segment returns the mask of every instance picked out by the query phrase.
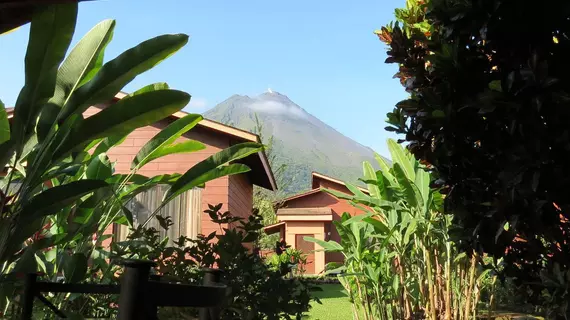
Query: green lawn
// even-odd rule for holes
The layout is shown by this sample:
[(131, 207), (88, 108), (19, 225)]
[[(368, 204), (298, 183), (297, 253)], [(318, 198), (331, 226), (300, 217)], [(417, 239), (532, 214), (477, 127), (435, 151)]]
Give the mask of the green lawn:
[(320, 298), (322, 305), (315, 302), (311, 303), (312, 307), (308, 313), (308, 316), (304, 319), (319, 320), (349, 320), (353, 318), (352, 308), (348, 298), (344, 293), (342, 285), (338, 284), (325, 284), (320, 286), (324, 291), (315, 292), (314, 295)]
[[(348, 320), (353, 319), (352, 306), (347, 297), (343, 291), (343, 287), (339, 284), (325, 284), (320, 286), (322, 290), (314, 293), (315, 296), (320, 298), (322, 305), (315, 302), (311, 303), (312, 308), (310, 310), (304, 318), (308, 320)], [(525, 320), (532, 319), (543, 320), (543, 318), (508, 312), (498, 312), (496, 320), (509, 320), (513, 319), (520, 320)], [(481, 311), (480, 314), (485, 314), (485, 311)]]

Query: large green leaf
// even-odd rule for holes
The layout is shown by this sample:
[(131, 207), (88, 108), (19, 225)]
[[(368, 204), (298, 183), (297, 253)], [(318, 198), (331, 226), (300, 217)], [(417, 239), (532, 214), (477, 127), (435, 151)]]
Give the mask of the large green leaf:
[(58, 67), (64, 58), (71, 41), (75, 27), (77, 12), (77, 3), (64, 4), (48, 6), (34, 15), (30, 29), (30, 34), (25, 61), (25, 84), (20, 93), (16, 103), (13, 123), (14, 127), (13, 131), (18, 140), (23, 139), (26, 134), (33, 131), (36, 118), (44, 104), (51, 98), (54, 93)]
[(101, 67), (105, 48), (111, 40), (115, 24), (115, 20), (106, 20), (99, 23), (86, 34), (77, 44), (63, 62), (58, 70), (54, 94), (47, 104), (43, 108), (37, 124), (37, 130), (40, 141), (47, 137), (49, 131), (57, 121), (59, 113), (73, 92), (84, 82), (90, 80)]
[(47, 142), (39, 145), (41, 149), (37, 153), (33, 160), (29, 165), (29, 170), (28, 179), (24, 182), (28, 182), (32, 186), (43, 183), (45, 180), (38, 181), (38, 178), (47, 170), (51, 167), (50, 164), (59, 160), (59, 157), (54, 156), (58, 147), (65, 141), (71, 137), (72, 129), (79, 125), (82, 120), (80, 116), (74, 115), (66, 120), (59, 128), (56, 132), (55, 137)]
[(127, 95), (125, 98), (131, 97), (137, 95), (148, 92), (153, 91), (163, 90), (170, 89), (170, 88), (168, 84), (164, 82), (157, 82), (159, 83), (154, 83), (143, 87)]
[(393, 202), (370, 196), (361, 191), (358, 187), (348, 183), (345, 183), (346, 187), (355, 195), (349, 200), (368, 206), (372, 207), (385, 208), (395, 208), (396, 204)]
[[(56, 119), (61, 109), (60, 107), (53, 103), (49, 102), (42, 106), (37, 123), (36, 129), (38, 141), (43, 142), (47, 138), (50, 133), (50, 130), (54, 130), (54, 126), (56, 123)], [(51, 134), (52, 137), (55, 133), (52, 131)]]
[(380, 167), (381, 171), (384, 176), (388, 181), (388, 182), (393, 183), (395, 179), (390, 172), (390, 167), (383, 157), (376, 153), (374, 155)]
[(72, 204), (83, 196), (99, 189), (107, 187), (107, 183), (101, 180), (81, 180), (50, 188), (36, 195), (26, 204), (22, 207), (21, 216), (25, 219), (29, 219), (34, 220), (40, 217), (51, 214), (62, 208)]
[(95, 67), (105, 48), (112, 39), (115, 24), (115, 20), (104, 20), (92, 28), (75, 46), (59, 68), (54, 95), (50, 101), (61, 107), (80, 84), (88, 76), (95, 76), (90, 71)]
[(74, 92), (60, 114), (59, 119), (65, 118), (74, 113), (81, 113), (92, 105), (109, 101), (126, 85), (132, 81), (136, 76), (150, 69), (177, 51), (186, 44), (188, 40), (188, 36), (183, 34), (175, 35), (164, 35), (153, 38), (143, 42), (133, 48), (126, 51), (114, 59), (105, 64), (93, 78)]
[(37, 272), (37, 262), (35, 258), (35, 250), (31, 246), (26, 248), (25, 249), (22, 255), (16, 263), (12, 272), (25, 273), (33, 273)]
[(358, 198), (367, 199), (371, 197), (369, 196), (362, 191), (356, 186), (352, 184), (348, 183), (345, 182), (345, 186), (348, 188), (350, 192), (352, 192), (357, 200)]
[(409, 206), (414, 207), (418, 205), (423, 203), (423, 200), (418, 202), (418, 198), (422, 198), (420, 193), (415, 191), (417, 190), (406, 174), (402, 166), (401, 167), (398, 161), (393, 164), (393, 169), (394, 175), (398, 182), (400, 189), (403, 193), (406, 200)]
[(371, 164), (367, 161), (363, 161), (363, 168), (364, 178), (369, 181), (374, 182), (374, 181), (377, 183), (369, 183), (367, 184), (369, 193), (371, 197), (381, 198), (381, 193), (380, 186), (384, 187), (383, 186), (383, 181), (377, 179), (376, 173), (374, 169)]
[(388, 145), (390, 153), (392, 158), (393, 164), (399, 164), (403, 170), (407, 178), (414, 182), (415, 178), (415, 171), (414, 164), (415, 160), (402, 146), (392, 139), (388, 139)]
[(113, 135), (102, 139), (93, 152), (92, 155), (94, 157), (102, 153), (104, 153), (108, 152), (111, 148), (119, 145), (123, 143), (132, 131), (127, 131), (129, 132)]
[(184, 152), (191, 152), (200, 150), (205, 148), (205, 146), (197, 141), (188, 141), (176, 148), (172, 144), (185, 133), (192, 128), (203, 119), (202, 116), (195, 114), (190, 114), (175, 121), (162, 130), (145, 144), (136, 155), (131, 165), (131, 169), (144, 166), (146, 163), (168, 154)]
[[(122, 133), (110, 136), (106, 138), (102, 139), (95, 149), (92, 154), (94, 156), (104, 152), (108, 152), (111, 148), (119, 145), (123, 143), (132, 131)], [(130, 94), (122, 99), (126, 99), (133, 96), (152, 91), (169, 89), (169, 86), (165, 83), (157, 83), (148, 85)], [(91, 149), (88, 145), (85, 149), (86, 151)], [(93, 141), (96, 142), (96, 140)]]
[(318, 239), (311, 237), (306, 236), (302, 238), (306, 241), (313, 242), (317, 244), (322, 247), (325, 251), (330, 252), (339, 252), (344, 250), (343, 246), (342, 246), (338, 243), (334, 241), (326, 241)]
[(118, 181), (122, 181), (128, 177), (129, 177), (129, 180), (124, 182), (129, 182), (129, 184), (122, 189), (119, 195), (119, 199), (126, 201), (133, 197), (141, 192), (145, 191), (157, 185), (171, 185), (179, 179), (182, 175), (175, 173), (177, 174), (168, 174), (158, 175), (151, 178), (146, 177), (138, 175), (115, 175), (105, 181), (112, 183), (118, 183)]
[(86, 170), (85, 175), (87, 179), (92, 179), (103, 180), (107, 179), (111, 177), (113, 173), (113, 169), (110, 161), (108, 157), (105, 153), (101, 153), (95, 157), (93, 157)]
[[(263, 146), (258, 143), (249, 142), (245, 143), (237, 144), (215, 154), (200, 162), (191, 168), (179, 178), (165, 195), (165, 201), (169, 201), (180, 194), (192, 188), (200, 185), (210, 180), (205, 179), (217, 178), (219, 174), (225, 173), (218, 170), (218, 168), (227, 164), (233, 161), (241, 159), (263, 150)], [(236, 173), (244, 172), (247, 167), (238, 165), (234, 165), (231, 170), (236, 170)], [(212, 174), (209, 172), (214, 171)]]
[(430, 182), (431, 178), (429, 173), (421, 167), (416, 170), (415, 180), (414, 183), (422, 197), (423, 203), (424, 211), (428, 210), (428, 205), (429, 205), (427, 201), (430, 197)]
[(390, 230), (386, 224), (382, 221), (373, 217), (368, 217), (370, 218), (364, 218), (362, 221), (366, 222), (373, 226), (374, 230), (375, 229), (378, 234), (383, 235), (389, 233)]
[(63, 265), (63, 274), (67, 283), (75, 283), (80, 281), (84, 279), (86, 275), (88, 267), (88, 258), (85, 254), (81, 253), (75, 253), (71, 256), (65, 256), (66, 258)]
[(70, 152), (75, 148), (95, 139), (111, 136), (125, 134), (137, 128), (152, 124), (167, 117), (183, 108), (190, 101), (190, 95), (184, 92), (175, 90), (161, 90), (157, 91), (151, 91), (127, 98), (123, 99), (81, 122), (78, 126), (74, 127), (74, 133), (67, 142), (61, 147), (57, 151), (55, 158), (58, 158)]
[(370, 218), (373, 214), (371, 213), (368, 213), (364, 214), (360, 214), (356, 215), (345, 221), (343, 223), (345, 226), (349, 224), (362, 221), (366, 218)]
[(4, 143), (10, 139), (10, 127), (8, 119), (8, 116), (6, 111), (5, 106), (1, 100), (0, 101), (0, 144)]
[(321, 188), (320, 190), (321, 190), (334, 196), (340, 199), (349, 200), (353, 200), (354, 198), (354, 196), (353, 195), (349, 195), (343, 192), (342, 192), (332, 189)]
[[(202, 186), (207, 182), (221, 177), (249, 172), (250, 168), (242, 164), (231, 164), (214, 168), (194, 178), (183, 185), (178, 183), (185, 178), (185, 175), (181, 176), (173, 185), (165, 195), (162, 203), (145, 221), (142, 225), (144, 227), (151, 219), (155, 217), (158, 212), (169, 202), (179, 195), (193, 188)], [(171, 193), (171, 190), (176, 187), (176, 191)]]
[(189, 153), (199, 151), (205, 149), (205, 145), (198, 141), (194, 140), (188, 140), (183, 142), (175, 144), (162, 147), (157, 150), (153, 155), (152, 159), (146, 162), (147, 163), (157, 158), (172, 154), (185, 153)]
[(403, 240), (404, 241), (404, 245), (406, 245), (409, 243), (411, 235), (415, 233), (417, 229), (417, 219), (412, 219), (407, 228), (406, 229)]

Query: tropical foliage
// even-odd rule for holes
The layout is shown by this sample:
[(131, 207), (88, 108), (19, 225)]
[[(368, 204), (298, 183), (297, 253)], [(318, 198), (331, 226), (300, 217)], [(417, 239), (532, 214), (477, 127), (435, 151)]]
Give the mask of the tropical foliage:
[(202, 119), (200, 115), (189, 115), (173, 122), (144, 145), (132, 161), (131, 171), (126, 174), (118, 174), (106, 153), (110, 148), (119, 144), (134, 130), (165, 118), (184, 107), (190, 100), (188, 93), (170, 89), (162, 83), (146, 86), (86, 119), (81, 114), (92, 105), (108, 103), (121, 89), (138, 75), (153, 67), (185, 45), (188, 39), (187, 35), (164, 35), (145, 41), (103, 64), (104, 50), (112, 38), (115, 22), (109, 19), (98, 24), (65, 56), (76, 26), (77, 4), (66, 4), (48, 7), (35, 15), (31, 24), (28, 48), (25, 60), (25, 84), (21, 91), (10, 119), (2, 104), (0, 110), (0, 162), (5, 174), (0, 180), (0, 313), (4, 312), (18, 290), (18, 276), (27, 272), (42, 272), (48, 280), (82, 281), (108, 257), (97, 249), (107, 237), (103, 232), (113, 223), (132, 225), (132, 215), (125, 205), (137, 194), (159, 184), (170, 186), (161, 205), (148, 219), (152, 218), (164, 205), (182, 193), (220, 176), (246, 172), (249, 168), (234, 161), (260, 151), (263, 146), (252, 143), (235, 145), (199, 163), (184, 173), (147, 177), (137, 174), (139, 168), (164, 155), (202, 150), (204, 146), (196, 141), (174, 142)]
[[(174, 241), (161, 237), (158, 229), (139, 226), (134, 228), (126, 240), (113, 243), (111, 252), (107, 253), (111, 259), (95, 260), (99, 263), (89, 268), (90, 282), (118, 284), (122, 268), (114, 262), (126, 258), (133, 258), (155, 261), (157, 265), (154, 269), (156, 275), (160, 275), (163, 281), (192, 284), (198, 284), (202, 282), (204, 268), (216, 267), (223, 270), (221, 281), (229, 287), (227, 302), (221, 313), (221, 319), (281, 319), (298, 318), (309, 309), (309, 303), (312, 299), (310, 293), (314, 288), (306, 280), (288, 277), (293, 270), (293, 266), (287, 258), (277, 259), (267, 265), (260, 256), (249, 249), (251, 242), (256, 240), (261, 231), (261, 216), (254, 214), (246, 220), (233, 216), (227, 212), (220, 212), (221, 205), (211, 206), (206, 212), (224, 233), (201, 235), (195, 240), (182, 236)], [(118, 296), (114, 295), (98, 296), (79, 295), (67, 298), (61, 294), (49, 298), (52, 303), (56, 303), (70, 316), (81, 315), (85, 317), (116, 317)], [(159, 308), (159, 317), (166, 319), (189, 319), (196, 318), (199, 310), (194, 308), (166, 308)], [(40, 304), (36, 308), (36, 316), (46, 314), (49, 319), (51, 310)], [(161, 228), (166, 230), (173, 225), (169, 217), (160, 217)], [(276, 257), (291, 257), (283, 253), (272, 255)], [(237, 228), (225, 228), (230, 224), (237, 224)], [(98, 247), (97, 250), (105, 252), (106, 248)], [(218, 241), (211, 241), (215, 237)]]
[(482, 281), (489, 272), (482, 269), (476, 252), (469, 256), (457, 252), (456, 245), (451, 239), (449, 233), (452, 223), (452, 217), (441, 213), (442, 197), (438, 191), (430, 188), (430, 175), (409, 152), (392, 139), (388, 143), (394, 165), (390, 166), (379, 156), (378, 163), (382, 170), (375, 171), (370, 163), (364, 162), (364, 181), (368, 187), (367, 192), (362, 191), (356, 186), (346, 183), (353, 196), (332, 190), (325, 190), (337, 197), (349, 200), (356, 206), (364, 210), (366, 214), (354, 216), (344, 212), (340, 221), (333, 222), (341, 238), (341, 243), (307, 238), (321, 246), (327, 252), (342, 252), (345, 260), (343, 265), (327, 264), (328, 273), (340, 273), (339, 278), (353, 302), (355, 320), (360, 313), (367, 319), (472, 319), (476, 314), (480, 296), (483, 290)]
[(504, 256), (504, 274), (513, 277), (521, 293), (530, 292), (527, 301), (537, 305), (545, 304), (551, 317), (570, 315), (566, 300), (570, 281), (567, 272), (570, 266), (569, 182), (570, 138), (566, 119), (570, 116), (569, 65), (567, 59), (570, 48), (569, 29), (570, 3), (562, 0), (549, 1), (540, 5), (531, 1), (503, 1), (407, 0), (407, 7), (396, 12), (398, 23), (388, 25), (376, 33), (389, 47), (387, 63), (398, 63), (399, 69), (396, 75), (411, 97), (398, 103), (388, 116), (390, 125), (387, 129), (404, 135), (412, 154), (430, 165), (447, 194), (445, 201), (446, 211), (453, 213), (460, 228), (458, 232), (466, 249), (478, 248), (497, 258)]

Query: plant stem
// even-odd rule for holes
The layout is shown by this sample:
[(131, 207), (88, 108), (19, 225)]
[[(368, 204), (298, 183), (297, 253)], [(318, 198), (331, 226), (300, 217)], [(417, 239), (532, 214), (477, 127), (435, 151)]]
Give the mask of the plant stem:
[(475, 272), (477, 253), (473, 252), (471, 259), (469, 281), (469, 283), (467, 287), (466, 300), (464, 312), (464, 319), (469, 319), (469, 314), (470, 316), (472, 298), (473, 290), (475, 279)]
[(497, 278), (496, 274), (495, 276), (493, 276), (491, 287), (491, 293), (489, 301), (489, 305), (488, 318), (491, 319), (493, 312), (494, 314), (495, 302), (495, 287)]
[(428, 317), (433, 320), (437, 320), (436, 314), (436, 310), (434, 290), (433, 280), (432, 275), (432, 271), (431, 258), (429, 253), (424, 244), (422, 244), (424, 253), (424, 258), (426, 265), (428, 284), (429, 304), (429, 308)]
[(448, 241), (446, 244), (446, 253), (447, 253), (444, 273), (445, 273), (446, 288), (445, 289), (445, 320), (451, 320), (452, 315), (451, 308), (451, 302), (452, 298), (451, 287), (452, 280), (451, 271), (451, 246)]

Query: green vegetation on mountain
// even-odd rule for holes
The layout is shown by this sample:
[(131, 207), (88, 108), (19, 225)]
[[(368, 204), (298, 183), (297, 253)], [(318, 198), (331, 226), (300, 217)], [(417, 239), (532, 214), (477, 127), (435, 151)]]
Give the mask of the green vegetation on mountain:
[(255, 97), (233, 95), (204, 114), (204, 117), (248, 131), (254, 131), (256, 127), (256, 115), (263, 126), (263, 135), (267, 137), (273, 136), (272, 147), (275, 153), (276, 168), (285, 164), (284, 173), (287, 178), (287, 184), (281, 187), (286, 195), (309, 189), (311, 172), (316, 171), (345, 181), (356, 182), (361, 173), (363, 160), (373, 161), (374, 151), (345, 136), (309, 113), (293, 102), (286, 96), (276, 92), (267, 92)]

